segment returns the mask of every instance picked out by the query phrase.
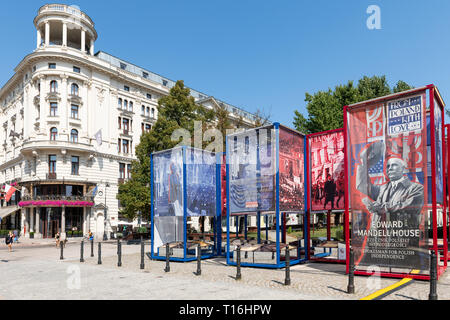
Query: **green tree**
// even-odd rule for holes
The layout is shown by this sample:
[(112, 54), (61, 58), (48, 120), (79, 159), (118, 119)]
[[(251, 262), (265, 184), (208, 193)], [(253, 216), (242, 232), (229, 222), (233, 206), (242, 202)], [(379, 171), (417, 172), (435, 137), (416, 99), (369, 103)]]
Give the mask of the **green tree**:
[(214, 118), (215, 113), (205, 109), (205, 108), (196, 104), (193, 97), (190, 94), (190, 89), (185, 87), (183, 81), (177, 81), (174, 87), (171, 88), (169, 95), (161, 98), (158, 102), (158, 119), (155, 124), (149, 132), (142, 135), (139, 144), (136, 148), (136, 153), (137, 161), (133, 161), (132, 165), (131, 178), (125, 183), (120, 185), (117, 197), (120, 201), (122, 208), (120, 213), (130, 219), (134, 219), (139, 211), (143, 212), (143, 217), (149, 219), (150, 211), (150, 154), (154, 152), (172, 148), (181, 142), (181, 138), (176, 141), (172, 141), (172, 133), (177, 129), (184, 129), (188, 130), (192, 140), (194, 128), (194, 121), (203, 121), (204, 124)]
[(343, 106), (371, 99), (411, 89), (413, 88), (405, 82), (400, 80), (391, 90), (385, 76), (377, 76), (369, 77), (365, 76), (358, 81), (358, 85), (354, 86), (353, 81), (349, 81), (343, 85), (337, 85), (334, 90), (330, 89), (326, 91), (319, 91), (312, 95), (308, 93), (305, 94), (306, 109), (309, 116), (306, 117), (296, 109), (293, 124), (297, 130), (306, 134), (336, 129), (343, 127)]

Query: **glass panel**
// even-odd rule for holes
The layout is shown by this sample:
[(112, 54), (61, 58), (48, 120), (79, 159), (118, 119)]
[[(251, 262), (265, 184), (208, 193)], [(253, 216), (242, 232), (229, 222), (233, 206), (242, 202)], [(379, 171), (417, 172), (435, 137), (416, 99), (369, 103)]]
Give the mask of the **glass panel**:
[(186, 148), (186, 167), (187, 189), (187, 216), (216, 216), (216, 171), (215, 154), (207, 151), (190, 148)]
[(156, 252), (159, 247), (167, 243), (179, 241), (184, 241), (183, 234), (183, 223), (184, 219), (183, 214), (183, 156), (181, 148), (175, 149), (153, 155), (154, 213), (154, 251)]
[(273, 211), (275, 207), (274, 202), (274, 192), (275, 156), (274, 147), (275, 149), (275, 134), (271, 127), (253, 130), (249, 130), (232, 136), (227, 136), (227, 147), (229, 156), (230, 200), (230, 213), (240, 213), (262, 211)]

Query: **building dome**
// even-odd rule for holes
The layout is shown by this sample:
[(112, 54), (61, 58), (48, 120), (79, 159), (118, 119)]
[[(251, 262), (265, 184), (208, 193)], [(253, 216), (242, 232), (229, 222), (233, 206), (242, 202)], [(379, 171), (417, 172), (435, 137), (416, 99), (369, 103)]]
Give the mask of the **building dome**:
[(70, 47), (94, 55), (94, 43), (97, 38), (97, 33), (94, 26), (94, 23), (91, 18), (76, 6), (72, 6), (61, 4), (47, 4), (40, 8), (37, 15), (34, 20), (34, 24), (37, 30), (37, 49), (46, 48), (52, 46)]

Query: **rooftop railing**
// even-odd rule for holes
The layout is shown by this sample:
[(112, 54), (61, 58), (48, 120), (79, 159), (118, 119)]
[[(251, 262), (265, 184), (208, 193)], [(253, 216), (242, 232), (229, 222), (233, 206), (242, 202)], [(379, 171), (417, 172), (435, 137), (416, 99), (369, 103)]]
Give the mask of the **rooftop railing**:
[(76, 7), (62, 4), (49, 4), (42, 6), (38, 11), (38, 15), (45, 12), (49, 12), (54, 11), (63, 12), (83, 18), (87, 20), (93, 25), (94, 25), (94, 23), (90, 17)]

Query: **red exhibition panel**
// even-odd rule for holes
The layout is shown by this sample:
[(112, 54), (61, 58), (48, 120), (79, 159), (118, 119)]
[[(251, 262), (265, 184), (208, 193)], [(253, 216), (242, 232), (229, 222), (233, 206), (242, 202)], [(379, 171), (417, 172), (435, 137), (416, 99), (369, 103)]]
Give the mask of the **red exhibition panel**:
[(344, 203), (345, 199), (344, 147), (344, 134), (342, 129), (329, 131), (315, 134), (308, 135), (310, 167), (310, 208), (313, 212), (318, 211), (339, 210), (343, 211), (345, 207)]
[(359, 106), (347, 109), (346, 117), (348, 161), (349, 205), (352, 216), (352, 246), (355, 251), (355, 266), (412, 268), (426, 271), (429, 267), (428, 241), (426, 228), (427, 222), (427, 211), (425, 207), (427, 192), (427, 167), (426, 94), (424, 90), (409, 95), (376, 103), (366, 103)]

